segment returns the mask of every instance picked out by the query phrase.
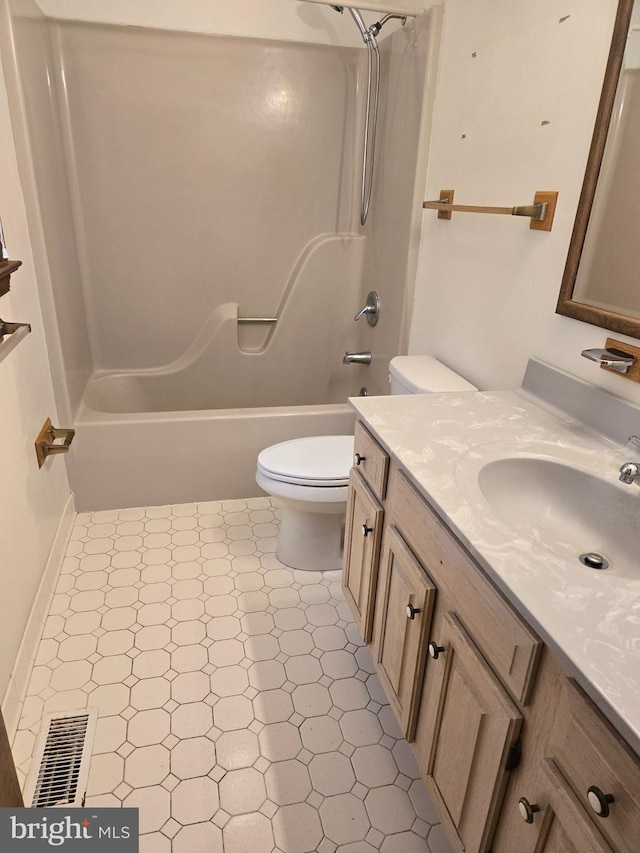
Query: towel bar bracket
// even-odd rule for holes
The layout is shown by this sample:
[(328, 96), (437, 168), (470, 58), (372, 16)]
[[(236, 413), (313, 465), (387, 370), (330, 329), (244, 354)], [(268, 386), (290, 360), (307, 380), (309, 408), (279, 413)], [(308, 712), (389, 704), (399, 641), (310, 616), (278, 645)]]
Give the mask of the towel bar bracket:
[(0, 362), (13, 350), (24, 337), (31, 332), (31, 326), (27, 323), (22, 323), (8, 322), (0, 319)]
[(27, 323), (22, 323), (8, 322), (0, 319), (0, 342), (1, 344), (5, 335), (11, 335), (25, 328), (30, 332), (32, 327)]
[[(38, 463), (38, 467), (42, 468), (47, 457), (51, 455), (55, 455), (67, 453), (75, 435), (75, 430), (70, 428), (61, 428), (53, 427), (50, 418), (47, 418), (36, 439), (35, 443), (35, 447)], [(54, 442), (59, 439), (63, 439), (62, 443), (58, 444)]]

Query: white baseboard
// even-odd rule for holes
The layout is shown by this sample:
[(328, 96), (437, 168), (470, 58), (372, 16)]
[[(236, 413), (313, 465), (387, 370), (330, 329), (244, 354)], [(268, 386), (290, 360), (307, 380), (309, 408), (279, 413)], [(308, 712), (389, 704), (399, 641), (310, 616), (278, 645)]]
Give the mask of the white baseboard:
[(10, 743), (14, 739), (18, 726), (30, 677), (40, 640), (73, 526), (76, 514), (73, 494), (70, 494), (63, 511), (34, 601), (2, 704), (2, 711)]

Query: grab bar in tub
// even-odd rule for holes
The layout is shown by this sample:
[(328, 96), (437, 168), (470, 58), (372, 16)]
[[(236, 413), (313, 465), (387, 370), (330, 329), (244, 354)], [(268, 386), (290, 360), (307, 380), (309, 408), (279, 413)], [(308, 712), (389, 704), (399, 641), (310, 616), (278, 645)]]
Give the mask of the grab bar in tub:
[(237, 324), (274, 324), (278, 322), (278, 318), (261, 317), (237, 317)]

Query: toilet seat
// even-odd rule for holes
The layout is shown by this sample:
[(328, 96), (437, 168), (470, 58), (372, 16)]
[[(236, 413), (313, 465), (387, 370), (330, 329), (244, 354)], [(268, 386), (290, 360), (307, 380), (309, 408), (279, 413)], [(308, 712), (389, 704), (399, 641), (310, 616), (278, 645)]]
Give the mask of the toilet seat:
[(298, 505), (306, 503), (315, 507), (314, 511), (322, 512), (318, 505), (326, 505), (326, 512), (335, 512), (340, 510), (329, 508), (333, 505), (340, 504), (346, 504), (348, 489), (348, 484), (333, 486), (319, 486), (287, 482), (273, 478), (258, 468), (256, 472), (256, 482), (266, 492), (279, 499), (294, 502)]
[(354, 445), (354, 436), (317, 436), (297, 439), (280, 443), (267, 448), (259, 454), (257, 462), (258, 472), (268, 479), (296, 486), (318, 488), (334, 489), (348, 486), (350, 469), (352, 464)]

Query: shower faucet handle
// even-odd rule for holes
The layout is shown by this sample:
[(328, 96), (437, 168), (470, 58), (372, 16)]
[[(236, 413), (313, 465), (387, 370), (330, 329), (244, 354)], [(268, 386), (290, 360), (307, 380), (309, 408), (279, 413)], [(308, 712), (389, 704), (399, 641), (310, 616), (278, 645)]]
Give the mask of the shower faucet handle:
[(369, 325), (374, 326), (377, 324), (379, 316), (380, 306), (380, 300), (376, 291), (369, 292), (365, 306), (354, 316), (354, 321), (358, 321), (362, 316), (366, 316)]

